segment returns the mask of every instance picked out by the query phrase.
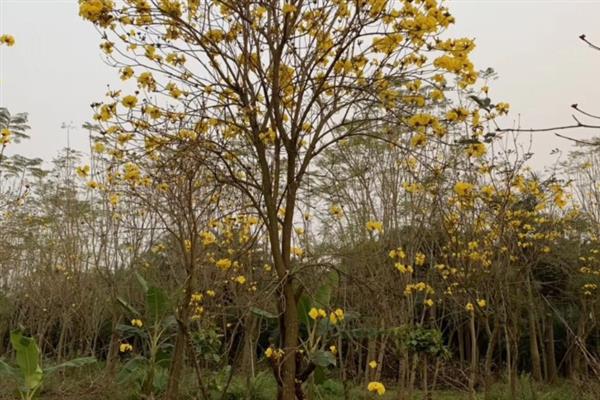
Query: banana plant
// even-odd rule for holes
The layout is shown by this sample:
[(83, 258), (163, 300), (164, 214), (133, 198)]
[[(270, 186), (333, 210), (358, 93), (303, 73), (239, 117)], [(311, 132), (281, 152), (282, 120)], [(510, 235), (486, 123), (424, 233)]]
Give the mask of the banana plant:
[(86, 357), (78, 358), (65, 362), (61, 364), (43, 369), (40, 362), (40, 354), (39, 349), (34, 339), (24, 336), (20, 330), (11, 331), (10, 340), (11, 344), (16, 354), (16, 368), (0, 359), (0, 375), (5, 375), (11, 377), (19, 383), (19, 392), (22, 400), (31, 400), (35, 398), (42, 386), (45, 379), (53, 373), (61, 369), (68, 368), (76, 368), (97, 362), (94, 357)]
[(171, 340), (176, 328), (176, 321), (171, 312), (170, 302), (166, 293), (160, 288), (151, 285), (137, 272), (135, 275), (145, 295), (145, 303), (143, 312), (138, 310), (121, 298), (116, 298), (131, 317), (139, 321), (139, 325), (118, 325), (117, 330), (121, 332), (122, 336), (131, 339), (138, 339), (142, 344), (142, 348), (138, 355), (128, 360), (123, 366), (117, 377), (120, 383), (134, 383), (137, 389), (145, 398), (162, 391), (166, 387), (168, 366), (170, 362)]

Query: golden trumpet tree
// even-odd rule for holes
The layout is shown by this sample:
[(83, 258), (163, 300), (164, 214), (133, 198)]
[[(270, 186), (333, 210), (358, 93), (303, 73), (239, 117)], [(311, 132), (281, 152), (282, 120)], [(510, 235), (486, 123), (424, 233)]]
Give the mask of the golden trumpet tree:
[[(110, 90), (106, 102), (95, 104), (96, 116), (110, 142), (108, 151), (121, 169), (111, 177), (160, 189), (161, 179), (148, 170), (148, 161), (158, 160), (182, 146), (201, 149), (207, 170), (211, 171), (216, 181), (237, 188), (252, 206), (266, 228), (273, 266), (280, 281), (275, 300), (279, 309), (282, 357), (278, 372), (279, 399), (303, 398), (301, 356), (297, 356), (299, 324), (297, 306), (302, 289), (295, 282), (295, 265), (301, 262), (302, 252), (293, 248), (293, 224), (298, 212), (300, 195), (314, 160), (326, 149), (347, 137), (367, 135), (398, 145), (410, 135), (410, 144), (415, 150), (429, 141), (443, 142), (449, 128), (467, 126), (476, 143), (483, 132), (479, 117), (480, 102), (468, 100), (446, 113), (432, 113), (456, 87), (461, 91), (477, 83), (478, 74), (468, 55), (475, 48), (472, 39), (442, 39), (440, 35), (455, 21), (449, 11), (437, 0), (313, 0), (210, 0), (206, 1), (150, 0), (80, 0), (80, 16), (96, 25), (103, 37), (100, 47), (125, 82), (122, 90)], [(488, 116), (508, 111), (504, 103), (494, 109), (484, 108)], [(485, 153), (485, 146), (474, 146), (473, 151)]]

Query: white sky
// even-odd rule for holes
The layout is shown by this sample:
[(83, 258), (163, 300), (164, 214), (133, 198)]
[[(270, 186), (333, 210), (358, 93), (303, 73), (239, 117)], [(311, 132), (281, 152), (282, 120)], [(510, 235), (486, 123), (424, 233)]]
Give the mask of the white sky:
[[(600, 0), (528, 0), (450, 0), (445, 2), (457, 20), (449, 36), (476, 38), (477, 47), (472, 57), (478, 69), (493, 67), (501, 77), (491, 85), (491, 100), (510, 102), (512, 119), (520, 117), (521, 127), (547, 127), (572, 123), (570, 104), (577, 103), (584, 109), (600, 114), (600, 52), (591, 49), (577, 38), (585, 32), (590, 40), (600, 43)], [(98, 34), (93, 26), (79, 17), (77, 0), (0, 0), (0, 33), (14, 34), (18, 44), (12, 48), (0, 47), (0, 106), (8, 107), (13, 113), (29, 112), (32, 139), (13, 148), (22, 155), (52, 159), (66, 144), (66, 134), (60, 127), (62, 122), (72, 122), (76, 126), (71, 135), (71, 142), (74, 148), (86, 151), (88, 135), (80, 128), (83, 122), (91, 120), (90, 103), (102, 99), (107, 83), (119, 85), (118, 72), (104, 64), (100, 55)], [(533, 135), (534, 167), (541, 168), (552, 163), (551, 150), (558, 147), (566, 153), (572, 144), (549, 133), (537, 133)], [(561, 133), (584, 139), (600, 133), (580, 130)]]

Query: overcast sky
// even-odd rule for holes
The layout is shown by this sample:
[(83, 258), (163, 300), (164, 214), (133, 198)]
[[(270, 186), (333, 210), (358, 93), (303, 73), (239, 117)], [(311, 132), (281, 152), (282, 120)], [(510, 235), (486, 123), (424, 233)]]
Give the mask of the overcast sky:
[[(499, 79), (492, 83), (491, 100), (510, 102), (512, 119), (520, 118), (522, 127), (546, 127), (571, 123), (571, 103), (579, 103), (582, 108), (600, 113), (600, 52), (592, 50), (577, 38), (585, 32), (590, 40), (600, 43), (600, 0), (577, 1), (523, 0), (451, 0), (445, 2), (458, 21), (450, 32), (451, 36), (476, 38), (477, 47), (472, 57), (478, 68), (492, 67), (499, 73)], [(82, 123), (91, 119), (90, 103), (102, 99), (107, 83), (118, 84), (117, 72), (103, 63), (98, 47), (99, 37), (93, 26), (79, 18), (77, 0), (0, 0), (0, 33), (12, 33), (18, 44), (12, 48), (0, 47), (0, 105), (14, 112), (29, 112), (32, 139), (13, 148), (21, 154), (51, 159), (66, 143), (66, 132), (60, 128), (62, 123), (72, 121), (75, 128), (70, 136), (73, 147), (86, 151), (88, 135), (80, 128)], [(555, 137), (553, 133), (537, 133), (533, 135), (534, 167), (540, 169), (554, 161), (549, 154), (554, 147), (567, 153), (571, 143)], [(594, 131), (562, 132), (580, 138), (590, 138)]]

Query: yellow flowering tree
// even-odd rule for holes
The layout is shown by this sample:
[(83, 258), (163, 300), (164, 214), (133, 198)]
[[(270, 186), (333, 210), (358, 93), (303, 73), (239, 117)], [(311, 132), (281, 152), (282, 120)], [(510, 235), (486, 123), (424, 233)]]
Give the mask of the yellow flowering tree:
[[(267, 232), (274, 269), (281, 281), (276, 299), (281, 317), (282, 348), (287, 355), (281, 369), (280, 399), (291, 399), (300, 393), (295, 353), (298, 343), (298, 297), (294, 274), (295, 258), (292, 249), (293, 225), (300, 195), (314, 159), (334, 144), (351, 136), (370, 135), (395, 143), (401, 139), (399, 127), (413, 128), (411, 143), (417, 148), (427, 141), (442, 139), (448, 126), (462, 124), (479, 106), (474, 100), (441, 118), (408, 121), (410, 116), (443, 99), (448, 76), (464, 89), (476, 83), (478, 74), (468, 57), (474, 46), (470, 39), (442, 40), (438, 36), (455, 20), (446, 8), (436, 0), (402, 1), (363, 0), (275, 1), (239, 1), (213, 0), (204, 2), (171, 0), (80, 0), (80, 15), (96, 25), (104, 33), (101, 47), (112, 64), (119, 68), (122, 79), (136, 79), (138, 88), (110, 91), (108, 100), (97, 106), (97, 119), (102, 122), (106, 136), (119, 146), (114, 155), (115, 160), (161, 158), (161, 149), (177, 147), (182, 142), (205, 149), (211, 155), (203, 158), (218, 182), (232, 186), (241, 192), (259, 215)], [(132, 166), (124, 173), (134, 180), (139, 172)]]

